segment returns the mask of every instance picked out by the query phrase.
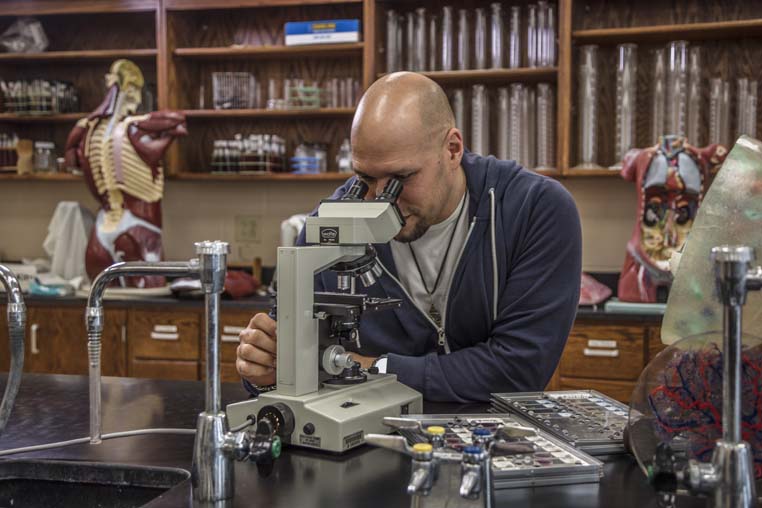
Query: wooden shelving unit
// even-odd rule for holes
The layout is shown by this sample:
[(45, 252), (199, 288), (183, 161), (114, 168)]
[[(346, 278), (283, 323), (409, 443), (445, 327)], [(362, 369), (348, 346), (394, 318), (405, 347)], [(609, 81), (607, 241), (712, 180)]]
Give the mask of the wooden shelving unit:
[(234, 174), (214, 173), (192, 172), (182, 172), (169, 177), (174, 180), (199, 181), (227, 182), (236, 181), (286, 181), (290, 182), (309, 181), (344, 181), (353, 175), (347, 173), (329, 172), (317, 174), (266, 173), (262, 174)]
[(187, 118), (210, 119), (251, 118), (279, 118), (301, 120), (299, 119), (313, 118), (351, 117), (354, 114), (355, 108), (321, 108), (317, 109), (291, 109), (287, 110), (269, 109), (230, 109), (216, 110), (212, 109), (194, 110), (184, 110), (183, 112)]
[(365, 0), (238, 0), (225, 4), (221, 2), (213, 0), (164, 0), (165, 10), (172, 11), (209, 10), (254, 8), (263, 7), (296, 6), (307, 5), (355, 4), (362, 4)]
[(576, 42), (582, 44), (614, 44), (622, 42), (664, 42), (674, 40), (701, 40), (734, 39), (762, 35), (762, 19), (682, 24), (660, 25), (620, 28), (591, 29), (573, 31), (572, 36)]
[[(526, 68), (504, 69), (465, 70), (447, 71), (434, 71), (422, 72), (420, 73), (443, 85), (474, 83), (487, 83), (492, 84), (499, 83), (522, 82), (534, 83), (535, 82), (552, 82), (556, 81), (558, 68), (553, 67), (551, 68)], [(384, 76), (383, 72), (378, 77)]]
[(5, 172), (0, 172), (0, 181), (50, 181), (63, 182), (67, 181), (74, 182), (82, 182), (84, 177), (67, 173), (41, 173), (21, 174)]
[(69, 62), (99, 60), (111, 60), (119, 58), (126, 58), (140, 60), (154, 58), (158, 55), (158, 49), (106, 49), (104, 50), (83, 50), (61, 51), (53, 51), (37, 53), (0, 53), (0, 64), (7, 62), (18, 63), (22, 63), (53, 62), (63, 60)]
[(145, 12), (156, 11), (159, 7), (159, 0), (68, 0), (64, 1), (58, 0), (4, 0), (2, 8), (2, 16), (23, 16), (71, 14), (112, 13)]
[(63, 123), (74, 122), (90, 114), (87, 112), (78, 112), (76, 113), (68, 113), (44, 115), (19, 115), (11, 113), (0, 113), (0, 122), (17, 123), (34, 124)]
[[(262, 84), (272, 75), (278, 80), (297, 77), (319, 81), (329, 77), (353, 77), (366, 87), (383, 73), (385, 8), (401, 11), (422, 5), (433, 11), (441, 7), (430, 0), (405, 1), (393, 0), (98, 0), (5, 0), (2, 17), (28, 15), (74, 23), (66, 28), (72, 39), (59, 38), (48, 52), (22, 55), (0, 54), (0, 65), (22, 69), (41, 64), (64, 69), (68, 63), (94, 63), (75, 67), (63, 79), (88, 72), (83, 109), (91, 110), (92, 95), (99, 100), (103, 91), (103, 63), (116, 58), (132, 58), (148, 71), (147, 81), (157, 84), (158, 108), (184, 111), (190, 123), (189, 136), (174, 143), (168, 157), (167, 174), (181, 180), (204, 180), (188, 169), (206, 167), (213, 139), (230, 139), (235, 132), (274, 133), (284, 137), (291, 144), (306, 140), (330, 145), (329, 159), (334, 158), (337, 145), (347, 136), (354, 108), (325, 108), (313, 110), (222, 110), (192, 109), (199, 104), (211, 104), (209, 74), (219, 71), (244, 71), (254, 73)], [(690, 0), (678, 11), (667, 5), (653, 3), (635, 8), (621, 0), (590, 0), (585, 4), (571, 0), (557, 0), (557, 67), (423, 72), (443, 86), (465, 86), (482, 83), (492, 86), (509, 83), (554, 82), (556, 90), (557, 170), (540, 173), (562, 178), (618, 178), (618, 172), (609, 170), (592, 171), (571, 169), (576, 162), (574, 45), (599, 44), (603, 55), (618, 42), (642, 43), (644, 51), (669, 40), (707, 41), (713, 49), (705, 62), (727, 75), (727, 68), (748, 70), (749, 78), (762, 82), (762, 72), (750, 63), (761, 57), (762, 18), (751, 5), (740, 0), (729, 0), (725, 3)], [(284, 47), (282, 29), (284, 21), (306, 19), (334, 19), (344, 17), (361, 18), (363, 42)], [(42, 116), (21, 116), (0, 112), (0, 128), (9, 125), (21, 132), (54, 132), (59, 149), (67, 125), (88, 114), (84, 112)], [(606, 103), (599, 118), (603, 149), (610, 153), (612, 91), (608, 89), (601, 95)], [(213, 175), (208, 180), (235, 178), (243, 180), (290, 180), (282, 175)], [(89, 34), (75, 22), (81, 16), (95, 19)], [(611, 87), (609, 75), (600, 76), (604, 87)], [(473, 5), (488, 6), (489, 0), (476, 0)], [(735, 44), (731, 53), (722, 53), (724, 47)], [(207, 29), (196, 30), (201, 22)]]
[(364, 47), (364, 42), (352, 43), (293, 46), (242, 46), (220, 47), (178, 48), (173, 51), (176, 57), (195, 59), (244, 58), (249, 59), (284, 58), (327, 57), (356, 56), (361, 58)]
[(619, 170), (599, 169), (572, 169), (567, 170), (564, 176), (576, 178), (621, 178), (620, 172)]

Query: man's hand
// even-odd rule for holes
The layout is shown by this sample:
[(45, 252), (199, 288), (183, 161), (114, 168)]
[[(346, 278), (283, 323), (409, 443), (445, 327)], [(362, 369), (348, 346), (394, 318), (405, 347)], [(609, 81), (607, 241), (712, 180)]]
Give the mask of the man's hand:
[(257, 386), (268, 386), (276, 383), (276, 360), (277, 348), (276, 321), (264, 313), (258, 313), (251, 320), (248, 326), (239, 335), (239, 345), (237, 349), (236, 369), (244, 379)]
[(371, 367), (373, 363), (377, 358), (375, 357), (368, 357), (360, 355), (356, 353), (350, 353), (353, 360), (360, 363), (362, 368), (367, 369)]

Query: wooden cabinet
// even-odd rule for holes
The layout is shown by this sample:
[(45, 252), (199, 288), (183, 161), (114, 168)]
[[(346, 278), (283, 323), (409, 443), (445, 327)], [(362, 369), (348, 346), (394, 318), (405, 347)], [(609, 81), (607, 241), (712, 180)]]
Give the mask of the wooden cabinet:
[(578, 320), (572, 330), (558, 368), (549, 386), (553, 389), (567, 390), (572, 389), (594, 389), (623, 402), (629, 402), (633, 390), (644, 367), (661, 347), (659, 336), (659, 325), (636, 323), (612, 324), (605, 321), (590, 321)]
[(139, 377), (157, 377), (171, 379), (181, 379), (198, 380), (200, 321), (198, 312), (136, 309), (130, 309), (128, 315), (129, 375)]
[(560, 375), (563, 376), (632, 380), (637, 378), (644, 365), (644, 343), (646, 330), (642, 327), (629, 326), (588, 325), (574, 325), (566, 345), (560, 366)]
[[(25, 371), (39, 373), (73, 374), (88, 375), (87, 336), (83, 309), (79, 307), (28, 307), (27, 322), (27, 331), (25, 345)], [(105, 322), (102, 337), (102, 374), (108, 376), (126, 376), (126, 311), (107, 309), (105, 313)]]

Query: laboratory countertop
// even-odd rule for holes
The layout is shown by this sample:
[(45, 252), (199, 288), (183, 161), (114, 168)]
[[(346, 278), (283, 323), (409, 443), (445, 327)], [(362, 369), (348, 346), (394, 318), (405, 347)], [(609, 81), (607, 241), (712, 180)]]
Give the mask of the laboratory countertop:
[[(151, 307), (155, 308), (202, 309), (204, 304), (203, 299), (176, 298), (171, 296), (156, 296), (152, 297), (130, 298), (110, 298), (103, 301), (106, 307), (113, 306), (123, 308), (140, 308)], [(663, 315), (646, 312), (616, 312), (606, 311), (601, 305), (596, 307), (588, 306), (580, 306), (577, 311), (577, 319), (625, 322), (637, 322), (645, 324), (660, 324)], [(252, 296), (236, 300), (226, 299), (221, 300), (222, 308), (237, 311), (268, 309), (274, 304), (274, 298), (267, 296)], [(86, 303), (86, 298), (76, 296), (60, 297), (47, 297), (26, 295), (25, 300), (29, 306), (77, 306), (84, 307)]]
[[(343, 507), (382, 508), (410, 506), (410, 498), (404, 493), (411, 467), (402, 456), (391, 451), (364, 446), (339, 456), (285, 447), (269, 478), (260, 478), (252, 464), (236, 463), (235, 498), (224, 507)], [(4, 449), (88, 436), (88, 391), (87, 376), (24, 375), (15, 407), (4, 435), (0, 439), (0, 449)], [(171, 381), (119, 378), (104, 378), (103, 403), (103, 432), (158, 427), (194, 428), (197, 415), (203, 405), (204, 390), (201, 382)], [(497, 491), (497, 506), (516, 506), (554, 508), (597, 507), (644, 508), (657, 506), (656, 498), (632, 456), (619, 455), (606, 462), (601, 483), (511, 489)], [(85, 444), (15, 456), (20, 457), (191, 468), (193, 436), (187, 435), (155, 435), (109, 440), (99, 445)], [(188, 479), (145, 506), (153, 508), (193, 507), (190, 483)], [(486, 404), (458, 404), (424, 403), (426, 413), (465, 413), (486, 411)], [(246, 399), (247, 394), (239, 384), (224, 384), (222, 391), (225, 403)], [(680, 507), (705, 506), (697, 500), (681, 499)]]

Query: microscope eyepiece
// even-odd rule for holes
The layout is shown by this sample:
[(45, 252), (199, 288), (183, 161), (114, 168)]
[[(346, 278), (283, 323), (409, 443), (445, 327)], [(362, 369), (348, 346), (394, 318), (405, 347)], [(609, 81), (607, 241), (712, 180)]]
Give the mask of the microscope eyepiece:
[(351, 186), (341, 199), (344, 200), (349, 200), (353, 201), (357, 200), (362, 201), (367, 193), (369, 189), (368, 185), (358, 178)]
[(398, 178), (391, 178), (387, 183), (384, 188), (382, 192), (376, 199), (378, 201), (386, 201), (391, 203), (395, 203), (402, 192), (403, 186), (401, 182)]

